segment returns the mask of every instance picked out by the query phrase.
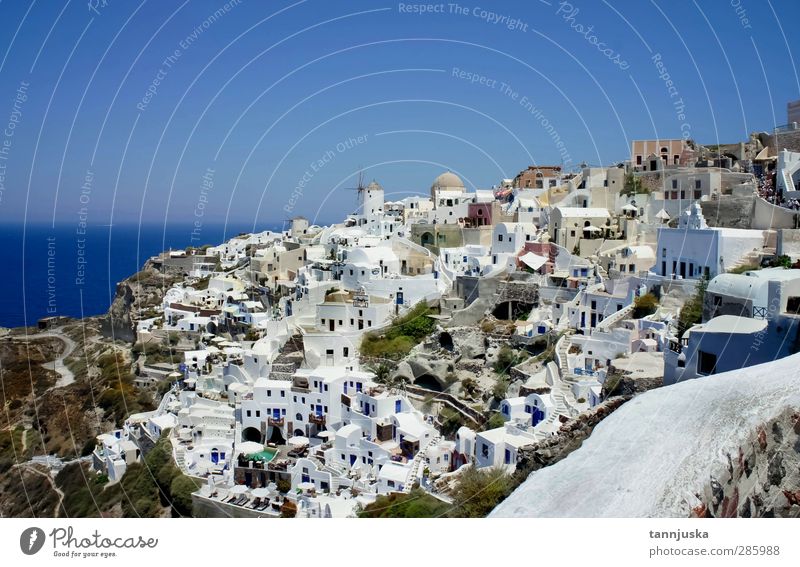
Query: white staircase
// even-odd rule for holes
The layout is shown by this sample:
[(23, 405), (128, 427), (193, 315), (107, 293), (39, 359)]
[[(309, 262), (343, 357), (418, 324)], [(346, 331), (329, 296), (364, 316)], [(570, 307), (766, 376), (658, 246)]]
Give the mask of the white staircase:
[(437, 436), (423, 449), (418, 452), (413, 459), (410, 473), (406, 483), (404, 484), (402, 492), (405, 493), (409, 493), (416, 480), (421, 477), (422, 469), (426, 460), (424, 453), (429, 448), (437, 446), (441, 439), (441, 436)]

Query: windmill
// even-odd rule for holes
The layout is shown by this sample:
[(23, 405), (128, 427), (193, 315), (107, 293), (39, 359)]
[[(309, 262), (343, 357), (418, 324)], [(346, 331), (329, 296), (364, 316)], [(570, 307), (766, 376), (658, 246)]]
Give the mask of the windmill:
[(357, 206), (356, 210), (351, 214), (358, 215), (358, 207), (360, 207), (363, 202), (363, 195), (366, 188), (363, 181), (363, 170), (360, 166), (359, 169), (357, 182), (357, 186), (353, 187), (345, 188), (345, 190), (357, 191)]

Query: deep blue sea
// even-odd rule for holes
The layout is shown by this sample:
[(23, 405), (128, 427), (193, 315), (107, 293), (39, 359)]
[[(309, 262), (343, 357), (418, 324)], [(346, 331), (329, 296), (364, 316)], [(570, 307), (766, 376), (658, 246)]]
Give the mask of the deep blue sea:
[[(86, 234), (78, 234), (76, 224), (64, 225), (0, 225), (0, 242), (5, 259), (0, 270), (0, 326), (11, 327), (36, 324), (39, 318), (52, 315), (65, 315), (75, 317), (97, 315), (106, 311), (114, 297), (117, 282), (137, 272), (148, 258), (166, 249), (183, 249), (189, 245), (218, 244), (242, 232), (253, 232), (253, 223), (238, 225), (202, 225), (200, 240), (192, 240), (192, 226), (187, 224), (93, 226), (86, 228)], [(282, 225), (257, 225), (256, 230), (282, 230)]]

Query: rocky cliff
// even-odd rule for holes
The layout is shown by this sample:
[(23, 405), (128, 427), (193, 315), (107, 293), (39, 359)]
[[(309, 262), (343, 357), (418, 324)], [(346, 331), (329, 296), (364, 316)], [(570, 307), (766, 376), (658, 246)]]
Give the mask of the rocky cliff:
[(148, 260), (140, 271), (117, 284), (115, 297), (106, 315), (101, 318), (103, 334), (114, 338), (131, 342), (135, 341), (136, 336), (135, 331), (136, 323), (140, 320), (156, 314), (155, 307), (160, 305), (166, 291), (184, 277), (181, 269), (170, 269), (160, 262)]

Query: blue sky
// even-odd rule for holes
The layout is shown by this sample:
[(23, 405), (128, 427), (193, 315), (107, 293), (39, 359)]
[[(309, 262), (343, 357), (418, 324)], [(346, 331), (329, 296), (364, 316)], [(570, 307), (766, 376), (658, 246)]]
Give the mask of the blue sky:
[[(627, 158), (630, 139), (689, 136), (702, 143), (733, 142), (786, 122), (786, 101), (800, 98), (797, 43), (783, 36), (800, 17), (800, 4), (794, 1), (657, 1), (491, 2), (436, 5), (439, 13), (408, 13), (414, 3), (243, 0), (215, 18), (223, 1), (110, 1), (93, 13), (84, 0), (62, 3), (1, 0), (0, 126), (16, 125), (11, 136), (0, 132), (7, 159), (0, 161), (0, 222), (78, 222), (80, 210), (89, 225), (135, 222), (272, 223), (300, 213), (321, 222), (336, 221), (355, 207), (354, 183), (359, 168), (382, 183), (390, 197), (427, 192), (433, 178), (445, 168), (459, 173), (471, 187), (487, 188), (531, 164), (610, 164)], [(24, 85), (25, 101), (14, 101)], [(92, 180), (82, 193), (88, 171)]]

